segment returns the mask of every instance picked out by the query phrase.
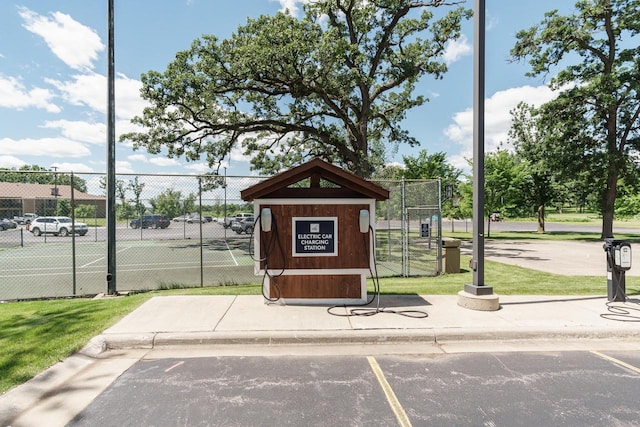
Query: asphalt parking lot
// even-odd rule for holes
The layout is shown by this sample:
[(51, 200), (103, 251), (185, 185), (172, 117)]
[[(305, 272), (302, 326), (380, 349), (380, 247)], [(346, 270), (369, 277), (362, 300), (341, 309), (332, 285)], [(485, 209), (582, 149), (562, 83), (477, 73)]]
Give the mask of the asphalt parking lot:
[(357, 356), (209, 357), (146, 359), (134, 364), (67, 425), (73, 426), (176, 425), (291, 426), (448, 425), (540, 426), (545, 425), (588, 426), (605, 425), (637, 425), (637, 391), (640, 387), (640, 370), (622, 366), (603, 356), (634, 366), (640, 366), (640, 357), (637, 352), (535, 352), (531, 353), (485, 353), (445, 355)]

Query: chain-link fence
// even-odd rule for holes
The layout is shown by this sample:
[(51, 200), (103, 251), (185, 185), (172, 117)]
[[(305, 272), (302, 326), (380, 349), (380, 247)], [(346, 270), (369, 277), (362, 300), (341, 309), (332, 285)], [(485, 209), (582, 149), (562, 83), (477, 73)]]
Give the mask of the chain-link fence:
[[(240, 191), (266, 178), (231, 176), (137, 175), (116, 176), (116, 271), (118, 292), (153, 289), (259, 283), (261, 279), (254, 275), (251, 242), (253, 203), (241, 200)], [(0, 228), (0, 300), (9, 300), (91, 295), (106, 292), (107, 256), (105, 174), (68, 174), (49, 172), (10, 172), (0, 184), (0, 218), (8, 218), (7, 225)], [(390, 190), (390, 200), (377, 203), (376, 255), (379, 275), (436, 275), (441, 271), (440, 246), (439, 181), (386, 181), (376, 183)], [(244, 223), (232, 224), (231, 219), (240, 214), (248, 217)]]
[(376, 259), (378, 263), (378, 269), (381, 275), (397, 275), (406, 276), (437, 275), (442, 271), (441, 238), (440, 180), (387, 180), (374, 182), (389, 190), (390, 194), (388, 201), (377, 202), (376, 247)]

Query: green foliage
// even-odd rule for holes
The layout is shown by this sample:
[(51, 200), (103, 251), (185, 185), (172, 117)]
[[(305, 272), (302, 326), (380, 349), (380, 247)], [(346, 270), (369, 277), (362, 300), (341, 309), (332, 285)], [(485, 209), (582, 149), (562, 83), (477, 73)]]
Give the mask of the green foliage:
[(95, 216), (96, 208), (94, 205), (80, 205), (76, 207), (75, 211), (75, 215), (76, 217), (85, 219), (90, 217), (94, 217)]
[[(25, 165), (17, 169), (0, 168), (0, 182), (30, 183), (56, 185), (71, 185), (71, 175), (63, 173), (58, 173), (36, 165)], [(74, 176), (74, 188), (78, 190), (87, 193), (87, 187), (85, 179)]]
[(548, 148), (555, 148), (553, 154), (568, 174), (584, 171), (600, 192), (600, 206), (603, 218), (602, 237), (613, 236), (612, 224), (618, 181), (629, 170), (640, 147), (640, 47), (632, 38), (640, 32), (640, 0), (594, 0), (577, 2), (574, 15), (560, 16), (556, 10), (548, 12), (540, 24), (517, 34), (517, 41), (511, 52), (514, 59), (528, 58), (532, 70), (527, 74), (534, 76), (558, 72), (551, 80), (551, 87), (559, 91), (558, 97), (541, 107), (541, 118), (550, 137), (546, 139)]
[(637, 194), (624, 197), (617, 201), (615, 210), (615, 214), (617, 218), (636, 218), (640, 216), (640, 195)]
[(407, 110), (426, 103), (426, 97), (412, 95), (416, 82), (426, 74), (440, 79), (447, 70), (442, 58), (447, 41), (459, 38), (462, 21), (470, 17), (471, 12), (462, 8), (452, 9), (441, 18), (434, 21), (432, 9), (447, 4), (438, 0), (426, 1), (389, 0), (374, 2), (362, 0), (328, 0), (304, 4), (305, 17), (298, 19), (283, 13), (251, 19), (225, 41), (208, 34), (194, 41), (190, 49), (178, 53), (164, 72), (150, 71), (142, 76), (142, 97), (150, 103), (141, 116), (133, 119), (145, 131), (126, 134), (120, 140), (130, 140), (136, 149), (143, 148), (154, 155), (166, 150), (169, 157), (184, 156), (187, 160), (198, 161), (203, 155), (211, 167), (219, 168), (234, 146), (240, 146), (246, 156), (250, 156), (253, 168), (270, 174), (317, 156), (367, 178), (384, 161), (387, 144), (418, 144), (401, 126)]
[(156, 197), (151, 199), (150, 203), (153, 208), (153, 212), (159, 214), (164, 214), (171, 218), (187, 213), (195, 211), (196, 195), (190, 194), (184, 198), (180, 191), (172, 189), (167, 189)]
[(511, 113), (513, 119), (511, 128), (509, 132), (510, 142), (514, 145), (516, 154), (527, 162), (530, 175), (530, 185), (525, 188), (527, 200), (533, 209), (551, 204), (558, 197), (559, 187), (556, 181), (559, 177), (558, 166), (555, 162), (556, 157), (548, 151), (556, 146), (547, 143), (548, 136), (548, 128), (542, 125), (537, 119), (536, 112), (533, 107), (521, 102)]
[(374, 175), (376, 179), (388, 179), (399, 180), (403, 178), (408, 179), (440, 179), (441, 187), (442, 212), (443, 216), (451, 216), (455, 218), (462, 218), (462, 213), (457, 206), (454, 207), (451, 200), (447, 199), (445, 189), (447, 185), (451, 185), (454, 194), (457, 196), (459, 192), (458, 189), (459, 181), (462, 171), (454, 167), (446, 161), (446, 153), (442, 152), (438, 152), (430, 155), (425, 148), (419, 152), (417, 156), (403, 156), (404, 167), (388, 165), (383, 168), (378, 170)]
[(142, 204), (141, 199), (141, 195), (144, 188), (145, 184), (139, 182), (139, 178), (137, 175), (134, 179), (129, 181), (128, 188), (133, 192), (134, 196), (132, 209), (134, 214), (139, 217), (145, 213), (146, 207)]
[[(485, 195), (485, 216), (498, 211), (504, 217), (526, 216), (530, 214), (527, 210), (526, 196), (524, 191), (526, 187), (530, 185), (530, 173), (529, 164), (513, 153), (505, 150), (497, 150), (497, 151), (485, 154), (484, 164), (485, 168), (484, 176), (485, 180), (484, 191)], [(464, 200), (463, 209), (468, 209), (472, 199), (472, 186), (470, 181), (460, 187)]]
[(56, 215), (61, 216), (71, 216), (71, 204), (69, 200), (65, 199), (58, 199), (57, 202)]

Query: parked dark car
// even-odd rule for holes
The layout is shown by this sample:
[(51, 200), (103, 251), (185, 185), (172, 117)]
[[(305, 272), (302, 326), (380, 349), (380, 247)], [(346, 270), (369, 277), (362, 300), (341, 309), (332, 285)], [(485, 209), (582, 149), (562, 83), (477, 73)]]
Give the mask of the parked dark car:
[(1, 219), (0, 220), (0, 230), (4, 230), (12, 228), (17, 228), (17, 223), (7, 218), (3, 218)]
[(133, 219), (130, 223), (131, 228), (135, 229), (140, 228), (153, 228), (157, 229), (159, 228), (164, 229), (169, 226), (171, 221), (169, 219), (166, 215), (152, 214), (154, 215), (144, 215), (139, 219)]

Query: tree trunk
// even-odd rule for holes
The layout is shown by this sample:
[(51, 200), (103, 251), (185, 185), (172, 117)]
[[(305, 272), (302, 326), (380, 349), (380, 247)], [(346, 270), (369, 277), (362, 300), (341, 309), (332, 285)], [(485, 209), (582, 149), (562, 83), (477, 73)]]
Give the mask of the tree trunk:
[(537, 232), (540, 233), (545, 233), (545, 212), (544, 205), (540, 205), (538, 209), (538, 227)]
[(487, 230), (486, 237), (489, 238), (490, 238), (491, 221), (490, 216), (489, 214), (487, 217)]
[(603, 196), (602, 221), (602, 229), (601, 238), (613, 238), (614, 203), (616, 198), (617, 190), (617, 173), (611, 173), (607, 179), (607, 184), (605, 192)]

